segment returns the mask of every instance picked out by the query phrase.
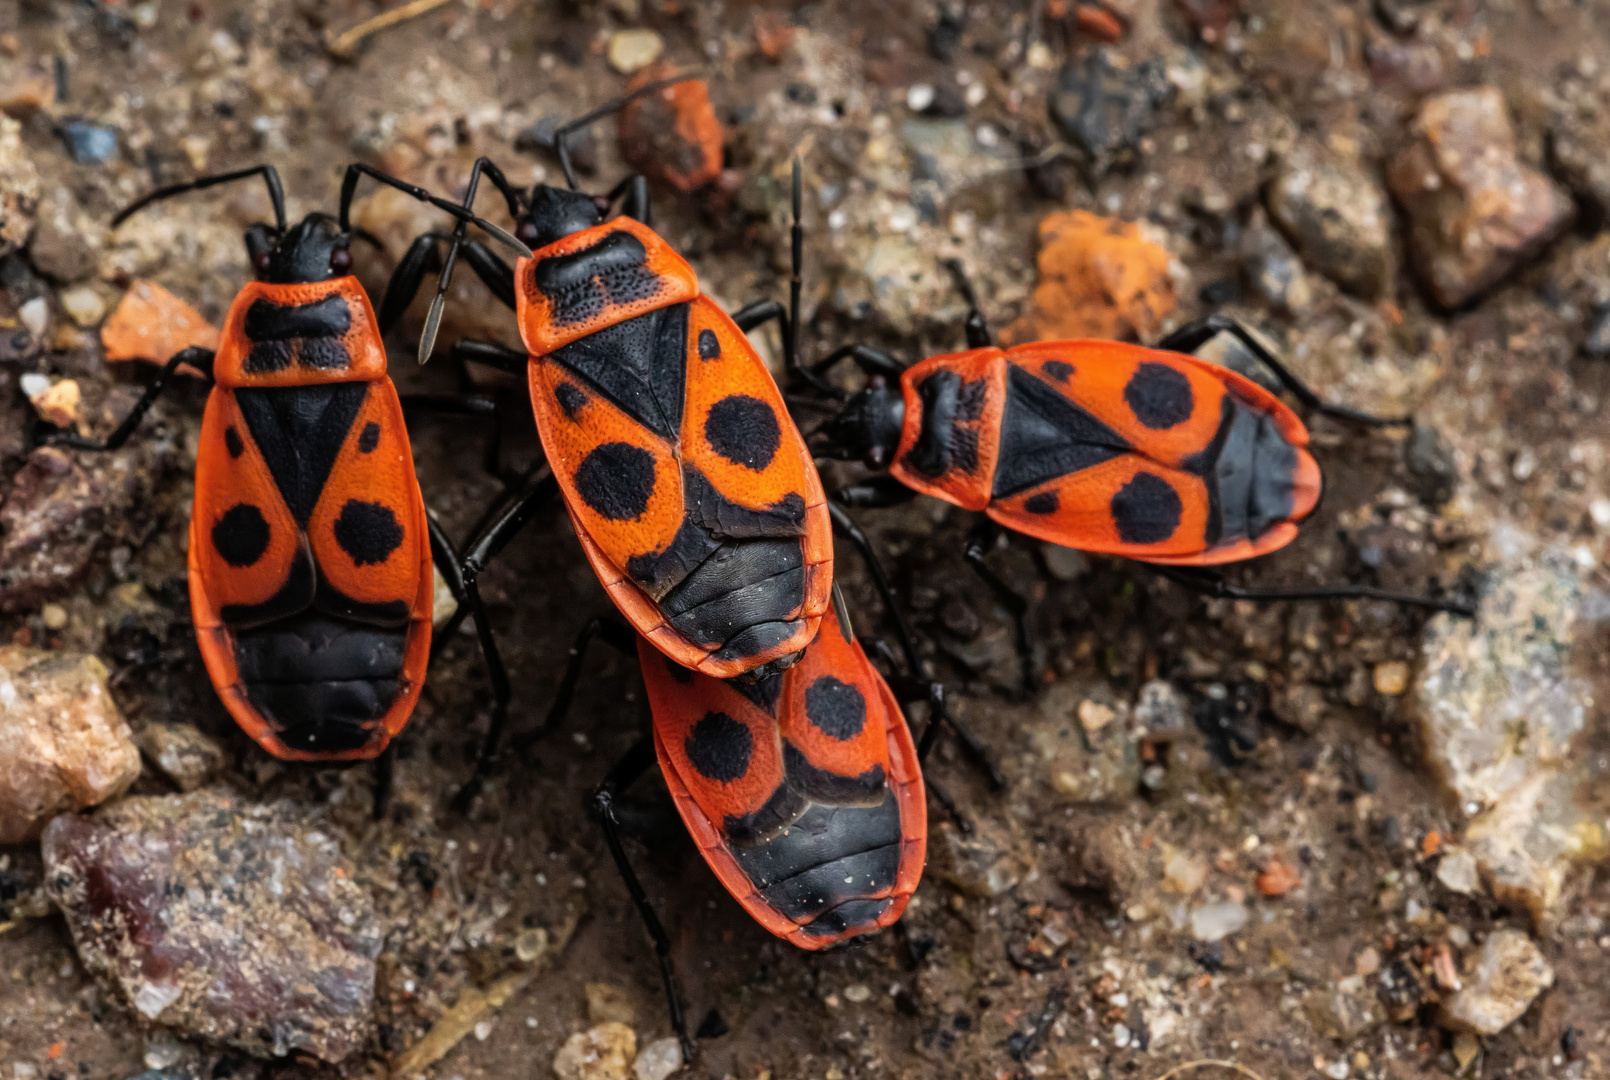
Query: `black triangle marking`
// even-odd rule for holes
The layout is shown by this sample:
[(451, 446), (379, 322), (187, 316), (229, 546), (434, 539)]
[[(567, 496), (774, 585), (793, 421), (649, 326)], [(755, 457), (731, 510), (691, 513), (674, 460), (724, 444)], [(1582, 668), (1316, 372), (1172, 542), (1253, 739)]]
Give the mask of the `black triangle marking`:
[(252, 438), (269, 469), (284, 501), (299, 525), (305, 528), (350, 429), (360, 411), (368, 391), (368, 382), (359, 381), (288, 387), (236, 389), (235, 397)]
[(688, 303), (681, 303), (631, 318), (574, 341), (550, 354), (552, 359), (584, 381), (650, 431), (673, 443), (679, 442), (683, 411), (685, 374), (688, 352)]
[(1004, 498), (1065, 475), (1103, 463), (1133, 451), (1132, 445), (1122, 436), (1048, 384), (1015, 365), (1008, 365), (1008, 390), (1001, 427), (1000, 448), (993, 481), (992, 498)]

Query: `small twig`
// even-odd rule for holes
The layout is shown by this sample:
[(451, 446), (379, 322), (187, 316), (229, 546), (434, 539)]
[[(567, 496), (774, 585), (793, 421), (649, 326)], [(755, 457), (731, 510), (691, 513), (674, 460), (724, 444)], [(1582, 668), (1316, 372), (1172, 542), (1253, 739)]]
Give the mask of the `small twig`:
[(1235, 1062), (1216, 1059), (1200, 1059), (1175, 1066), (1160, 1076), (1155, 1080), (1169, 1080), (1188, 1071), (1211, 1066), (1232, 1070), (1237, 1073), (1255, 1080), (1264, 1080), (1261, 1076), (1249, 1068)]
[(339, 58), (350, 58), (357, 44), (378, 31), (428, 12), (451, 1), (449, 0), (411, 0), (401, 6), (377, 15), (338, 35), (326, 33), (325, 48)]

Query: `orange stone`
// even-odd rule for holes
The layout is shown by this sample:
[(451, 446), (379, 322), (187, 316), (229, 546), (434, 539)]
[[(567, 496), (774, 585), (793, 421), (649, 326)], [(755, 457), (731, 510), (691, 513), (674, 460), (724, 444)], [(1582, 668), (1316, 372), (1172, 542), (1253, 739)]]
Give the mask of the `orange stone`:
[[(176, 353), (190, 346), (217, 349), (220, 332), (190, 306), (156, 283), (145, 280), (136, 280), (100, 330), (107, 361), (144, 360), (163, 364)], [(194, 371), (187, 366), (183, 370)]]
[[(696, 191), (719, 176), (722, 166), (724, 130), (710, 102), (708, 84), (703, 80), (689, 80), (669, 86), (626, 104), (621, 113), (619, 136), (623, 156), (638, 172), (686, 192)], [(663, 61), (642, 70), (627, 84), (630, 91), (671, 75), (675, 68)]]
[(1273, 897), (1283, 896), (1301, 883), (1301, 878), (1294, 868), (1277, 860), (1272, 862), (1256, 877), (1256, 886), (1262, 895)]
[(1145, 238), (1138, 225), (1077, 210), (1051, 213), (1040, 221), (1039, 283), (1033, 294), (1029, 312), (1002, 331), (1008, 345), (1035, 340), (1060, 340), (1086, 338), (1147, 340), (1158, 335), (1163, 320), (1175, 309), (1177, 301), (1169, 271), (1170, 257), (1166, 250)]
[(1079, 4), (1075, 9), (1075, 20), (1079, 30), (1094, 39), (1109, 44), (1119, 42), (1124, 34), (1123, 24), (1112, 14), (1094, 5), (1088, 4)]

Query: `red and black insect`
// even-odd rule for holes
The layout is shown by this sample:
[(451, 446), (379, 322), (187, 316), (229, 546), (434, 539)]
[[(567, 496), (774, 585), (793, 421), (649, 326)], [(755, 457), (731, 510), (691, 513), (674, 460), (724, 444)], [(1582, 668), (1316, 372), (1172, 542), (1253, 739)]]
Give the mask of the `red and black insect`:
[[(837, 497), (849, 505), (884, 506), (925, 493), (986, 515), (990, 522), (1059, 545), (1134, 558), (1188, 587), (1222, 596), (1251, 599), (1376, 598), (1465, 614), (1468, 607), (1450, 600), (1394, 593), (1363, 585), (1247, 590), (1198, 569), (1262, 556), (1289, 543), (1319, 502), (1323, 483), (1304, 422), (1272, 393), (1235, 371), (1189, 355), (1221, 331), (1235, 335), (1309, 411), (1368, 426), (1408, 425), (1410, 419), (1382, 419), (1324, 401), (1276, 360), (1256, 337), (1231, 320), (1216, 316), (1183, 328), (1152, 348), (1095, 340), (1030, 343), (1003, 350), (994, 346), (958, 264), (950, 264), (972, 308), (966, 323), (969, 351), (933, 357), (909, 366), (876, 349), (849, 345), (809, 369), (819, 376), (844, 356), (852, 358), (870, 375), (866, 388), (848, 399), (812, 441), (816, 453), (887, 469), (886, 474), (842, 490)], [(983, 565), (984, 540), (976, 533), (967, 555), (997, 590), (1005, 588)], [(1023, 600), (1009, 598), (1026, 638)]]
[(754, 681), (721, 680), (678, 666), (643, 638), (611, 619), (590, 622), (574, 650), (555, 708), (556, 718), (568, 708), (588, 642), (596, 636), (623, 650), (637, 649), (652, 717), (652, 736), (639, 742), (616, 764), (594, 794), (593, 811), (603, 827), (610, 850), (655, 944), (674, 1023), (687, 1055), (692, 1053), (670, 959), (670, 940), (630, 863), (620, 833), (615, 804), (623, 792), (657, 761), (678, 813), (699, 850), (722, 884), (763, 928), (800, 948), (820, 951), (889, 926), (900, 918), (922, 875), (927, 833), (924, 782), (919, 763), (931, 740), (917, 748), (895, 695), (856, 640), (836, 588), (820, 634), (795, 666)]
[[(678, 663), (716, 677), (761, 676), (792, 664), (815, 635), (827, 608), (832, 574), (831, 523), (813, 460), (774, 382), (744, 333), (773, 318), (781, 321), (791, 359), (797, 319), (773, 300), (752, 304), (730, 317), (701, 292), (693, 268), (648, 226), (648, 189), (641, 176), (630, 178), (605, 197), (576, 192), (567, 147), (569, 135), (620, 106), (625, 97), (563, 126), (555, 136), (569, 189), (538, 184), (523, 194), (486, 158), (475, 162), (464, 203), (470, 205), (483, 174), (500, 190), (517, 222), (515, 234), (535, 251), (511, 268), (478, 242), (462, 242), (465, 258), (499, 298), (515, 309), (527, 354), (480, 342), (459, 342), (456, 357), (526, 374), (539, 434), (584, 552), (619, 609), (636, 630)], [(381, 307), (400, 315), (416, 291), (437, 239), (428, 234), (415, 241)], [(459, 229), (440, 275), (438, 303), (448, 284), (463, 232)], [(429, 317), (420, 355), (429, 356), (439, 308)], [(794, 297), (797, 310), (800, 239), (796, 220)], [(603, 213), (624, 194), (623, 213), (606, 221)], [(665, 82), (644, 86), (635, 95), (661, 90)]]
[(354, 164), (346, 173), (338, 217), (315, 213), (288, 227), (278, 172), (266, 165), (164, 187), (138, 200), (114, 217), (114, 227), (147, 204), (186, 192), (258, 176), (266, 182), (276, 223), (253, 224), (244, 236), (257, 279), (241, 288), (225, 319), (218, 351), (189, 347), (171, 358), (122, 423), (103, 443), (69, 435), (61, 441), (78, 449), (110, 451), (126, 442), (181, 363), (200, 369), (213, 382), (201, 428), (188, 552), (190, 594), (197, 641), (211, 680), (232, 717), (267, 751), (286, 760), (341, 761), (375, 758), (404, 726), (419, 696), (430, 652), (433, 554), (451, 584), (461, 581), (451, 543), (424, 511), (400, 399), (387, 373), (382, 327), (351, 268), (349, 209), (359, 178), (366, 174), (464, 218), (467, 211), (368, 167)]

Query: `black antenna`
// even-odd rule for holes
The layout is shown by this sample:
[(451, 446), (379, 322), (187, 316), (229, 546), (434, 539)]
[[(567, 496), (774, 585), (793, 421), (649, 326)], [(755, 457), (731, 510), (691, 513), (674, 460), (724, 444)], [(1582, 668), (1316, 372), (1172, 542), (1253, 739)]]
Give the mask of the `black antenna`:
[(633, 100), (683, 82), (693, 81), (694, 75), (684, 73), (649, 83), (627, 94), (617, 97), (587, 113), (567, 122), (554, 132), (554, 143), (568, 188), (573, 191), (578, 189), (568, 147), (568, 137), (574, 132), (586, 127), (597, 120), (619, 110)]
[(277, 170), (271, 165), (266, 164), (232, 172), (210, 175), (156, 189), (124, 208), (112, 220), (111, 225), (114, 229), (132, 215), (149, 204), (189, 192), (260, 175), (264, 178), (273, 208), (278, 232), (282, 234), (286, 231), (287, 222), (283, 190)]
[(474, 224), (522, 257), (530, 257), (532, 253), (527, 246), (505, 230), (475, 215), (467, 209), (432, 194), (428, 190), (408, 183), (364, 163), (352, 163), (348, 168), (342, 185), (339, 219), (341, 231), (350, 231), (350, 208), (357, 185), (362, 176), (366, 175), (415, 197), (449, 213), (457, 220)]

